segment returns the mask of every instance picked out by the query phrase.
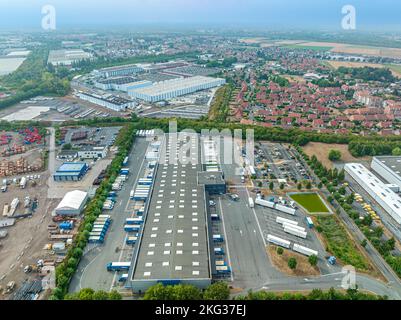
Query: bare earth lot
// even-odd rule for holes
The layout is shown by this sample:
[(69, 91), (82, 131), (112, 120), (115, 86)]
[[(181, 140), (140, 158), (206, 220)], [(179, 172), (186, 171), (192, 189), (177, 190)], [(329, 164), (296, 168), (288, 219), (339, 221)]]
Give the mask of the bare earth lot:
[(342, 155), (341, 162), (355, 162), (370, 163), (372, 157), (367, 157), (357, 158), (353, 157), (348, 150), (348, 145), (338, 144), (329, 144), (313, 142), (309, 142), (306, 146), (303, 147), (304, 152), (309, 156), (315, 155), (320, 162), (327, 168), (334, 168), (334, 164), (328, 159), (328, 155), (331, 149), (335, 149), (340, 151)]
[[(282, 255), (277, 254), (277, 247), (270, 245), (267, 251), (269, 255), (274, 266), (284, 273), (291, 276), (319, 276), (320, 274), (318, 267), (312, 267), (309, 262), (307, 257), (292, 251), (285, 249)], [(292, 257), (297, 260), (297, 266), (295, 270), (290, 269), (288, 266), (288, 260)]]

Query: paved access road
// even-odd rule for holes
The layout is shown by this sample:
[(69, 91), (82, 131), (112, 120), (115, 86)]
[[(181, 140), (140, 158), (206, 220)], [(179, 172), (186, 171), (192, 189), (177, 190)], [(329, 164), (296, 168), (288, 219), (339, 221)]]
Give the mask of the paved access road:
[(103, 245), (88, 245), (84, 255), (81, 260), (78, 269), (71, 282), (69, 291), (74, 292), (78, 291), (82, 288), (92, 288), (95, 290), (104, 290), (109, 291), (113, 286), (116, 279), (116, 274), (106, 270), (107, 263), (115, 261), (131, 261), (132, 247), (124, 245), (125, 241), (126, 233), (123, 229), (125, 223), (125, 219), (132, 216), (130, 196), (130, 191), (137, 182), (138, 178), (141, 178), (144, 171), (144, 165), (145, 153), (148, 146), (146, 139), (137, 137), (129, 157), (129, 161), (130, 173), (129, 178), (124, 184), (122, 190), (118, 192), (117, 201), (113, 210), (104, 212), (104, 214), (110, 214), (112, 217), (112, 223), (106, 235), (105, 241)]

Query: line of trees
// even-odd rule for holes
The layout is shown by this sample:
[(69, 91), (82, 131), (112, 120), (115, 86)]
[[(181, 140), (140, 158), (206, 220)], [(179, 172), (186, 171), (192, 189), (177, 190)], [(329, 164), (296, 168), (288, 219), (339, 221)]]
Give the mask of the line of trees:
[(64, 300), (121, 300), (122, 298), (121, 294), (116, 290), (113, 290), (109, 292), (107, 292), (103, 290), (96, 291), (90, 288), (84, 288), (79, 291), (79, 292), (68, 294), (64, 297)]
[(309, 293), (276, 293), (272, 292), (262, 291), (255, 292), (251, 291), (246, 295), (237, 296), (236, 300), (386, 300), (389, 298), (386, 296), (380, 296), (368, 293), (361, 292), (357, 289), (349, 289), (345, 292), (335, 290), (334, 288), (330, 288), (327, 292), (320, 289), (314, 289)]
[(118, 152), (110, 165), (108, 166), (106, 176), (98, 188), (94, 197), (87, 206), (84, 212), (84, 218), (80, 226), (77, 234), (71, 247), (68, 251), (64, 260), (56, 269), (56, 287), (53, 291), (52, 295), (49, 299), (56, 300), (63, 299), (67, 293), (70, 282), (77, 269), (78, 265), (88, 241), (90, 232), (96, 219), (102, 211), (102, 207), (111, 189), (112, 184), (118, 176), (123, 161), (131, 149), (135, 135), (135, 127), (131, 124), (126, 124), (120, 131), (116, 139), (115, 144), (118, 148)]
[(149, 288), (146, 292), (144, 296), (144, 300), (225, 300), (229, 299), (230, 292), (227, 283), (221, 281), (213, 283), (209, 286), (203, 291), (192, 285), (186, 284), (172, 285), (164, 286), (163, 284), (159, 283)]
[(29, 99), (41, 95), (52, 95), (65, 96), (70, 90), (70, 82), (67, 76), (62, 77), (52, 68), (47, 65), (47, 61), (49, 50), (46, 48), (34, 49), (27, 58), (17, 70), (10, 74), (5, 76), (0, 79), (0, 84), (10, 92), (11, 96), (7, 98), (0, 100), (0, 108), (3, 108), (11, 106), (23, 100)]
[(226, 85), (218, 89), (216, 93), (211, 106), (209, 112), (208, 118), (213, 121), (225, 123), (229, 114), (230, 109), (229, 106), (234, 87), (230, 84), (226, 84)]

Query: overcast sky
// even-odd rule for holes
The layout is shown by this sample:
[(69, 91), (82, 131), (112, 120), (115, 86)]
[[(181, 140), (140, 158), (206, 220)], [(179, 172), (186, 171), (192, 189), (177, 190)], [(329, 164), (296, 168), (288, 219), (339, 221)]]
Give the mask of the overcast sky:
[(145, 24), (181, 24), (201, 26), (219, 25), (224, 26), (283, 28), (311, 28), (315, 29), (326, 28), (340, 29), (342, 16), (341, 9), (344, 5), (351, 4), (356, 8), (357, 26), (360, 30), (390, 28), (401, 31), (401, 0), (396, 0), (0, 0), (0, 27), (9, 29), (22, 28), (40, 28), (42, 16), (41, 11), (42, 6), (48, 4), (54, 5), (57, 15), (57, 28), (101, 26), (115, 26)]

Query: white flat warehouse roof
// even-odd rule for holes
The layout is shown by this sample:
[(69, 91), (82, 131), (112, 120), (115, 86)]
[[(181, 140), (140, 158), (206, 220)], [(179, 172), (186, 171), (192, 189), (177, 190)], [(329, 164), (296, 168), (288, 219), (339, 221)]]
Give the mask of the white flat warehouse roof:
[(156, 95), (167, 93), (172, 91), (185, 89), (190, 88), (196, 86), (203, 85), (211, 83), (218, 81), (224, 80), (225, 79), (200, 76), (194, 76), (196, 77), (183, 78), (179, 78), (160, 82), (148, 87), (141, 88), (130, 90), (137, 93), (151, 96)]
[(382, 204), (384, 209), (391, 209), (392, 212), (389, 214), (395, 215), (394, 220), (396, 218), (397, 222), (401, 221), (401, 198), (394, 192), (385, 184), (364, 166), (358, 163), (350, 163), (345, 165), (345, 171), (349, 173), (351, 176), (355, 176), (361, 181), (358, 181), (367, 191), (375, 195), (375, 200)]

